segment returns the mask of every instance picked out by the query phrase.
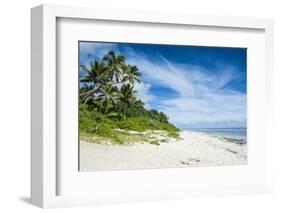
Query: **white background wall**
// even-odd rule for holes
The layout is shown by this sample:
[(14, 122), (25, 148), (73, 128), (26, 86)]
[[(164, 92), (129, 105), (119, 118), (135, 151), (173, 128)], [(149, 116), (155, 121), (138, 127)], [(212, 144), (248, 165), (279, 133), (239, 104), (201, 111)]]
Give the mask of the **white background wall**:
[[(260, 17), (269, 17), (275, 19), (275, 89), (276, 93), (275, 132), (280, 134), (278, 124), (281, 117), (278, 111), (281, 107), (280, 84), (281, 76), (280, 72), (281, 64), (279, 60), (281, 53), (281, 8), (280, 1), (276, 0), (206, 0), (171, 0), (167, 1), (145, 0), (134, 1), (126, 0), (82, 0), (78, 1), (70, 0), (45, 1), (33, 0), (6, 0), (1, 2), (0, 11), (1, 21), (0, 44), (0, 57), (1, 63), (0, 92), (1, 96), (0, 115), (0, 212), (36, 212), (41, 210), (29, 204), (29, 197), (30, 159), (29, 155), (30, 143), (30, 42), (30, 8), (43, 3), (68, 4), (86, 6), (108, 7), (117, 8), (175, 12), (181, 12), (195, 14), (207, 14)], [(82, 211), (87, 212), (203, 212), (256, 212), (280, 212), (281, 208), (280, 202), (281, 198), (281, 166), (278, 165), (277, 161), (281, 162), (279, 153), (281, 150), (280, 141), (276, 138), (272, 145), (273, 149), (273, 159), (277, 162), (272, 166), (276, 169), (274, 173), (275, 191), (274, 195), (267, 195), (202, 199), (196, 199), (181, 201), (115, 205), (48, 210), (46, 211), (59, 212), (65, 211), (72, 212)]]

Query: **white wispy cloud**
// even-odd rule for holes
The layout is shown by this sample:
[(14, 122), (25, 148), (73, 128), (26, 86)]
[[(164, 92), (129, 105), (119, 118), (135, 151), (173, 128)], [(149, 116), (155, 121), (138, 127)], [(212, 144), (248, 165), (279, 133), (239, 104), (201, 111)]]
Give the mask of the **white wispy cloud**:
[(145, 103), (146, 108), (150, 108), (149, 101), (151, 101), (155, 99), (155, 95), (154, 97), (149, 90), (150, 90), (151, 86), (150, 84), (141, 82), (142, 83), (137, 83), (135, 87), (135, 88), (137, 91), (136, 96)]
[(79, 45), (80, 51), (80, 58), (83, 62), (83, 63), (87, 65), (90, 61), (94, 59), (98, 59), (107, 53), (110, 49), (114, 49), (116, 46), (116, 44), (112, 43), (104, 43), (86, 42), (80, 42), (80, 47)]
[[(198, 125), (202, 126), (219, 125), (234, 125), (241, 126), (245, 125), (246, 117), (246, 94), (230, 90), (225, 88), (230, 82), (238, 78), (235, 68), (230, 66), (220, 66), (220, 71), (212, 72), (200, 66), (172, 63), (162, 57), (157, 60), (153, 60), (141, 53), (131, 53), (134, 51), (129, 49), (128, 50), (133, 57), (128, 58), (129, 62), (137, 65), (143, 74), (143, 78), (145, 82), (149, 82), (153, 86), (159, 86), (171, 89), (177, 93), (176, 97), (168, 99), (159, 99), (159, 104), (160, 110), (165, 112), (170, 117), (170, 121), (176, 124), (184, 126), (194, 126)], [(144, 91), (147, 96), (151, 95), (150, 90), (148, 89)]]
[(80, 53), (85, 54), (92, 53), (96, 55), (102, 55), (103, 52), (106, 52), (111, 48), (117, 45), (113, 43), (103, 43), (87, 42), (80, 42)]

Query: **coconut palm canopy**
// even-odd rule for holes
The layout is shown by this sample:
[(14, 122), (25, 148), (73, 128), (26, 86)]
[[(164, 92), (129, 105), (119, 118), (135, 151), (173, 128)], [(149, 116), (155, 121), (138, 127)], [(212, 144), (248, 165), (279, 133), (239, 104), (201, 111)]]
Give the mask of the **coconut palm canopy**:
[(109, 50), (100, 60), (91, 61), (88, 66), (82, 64), (80, 67), (83, 74), (80, 77), (80, 105), (86, 106), (88, 110), (94, 111), (101, 116), (120, 118), (146, 116), (165, 123), (168, 123), (168, 118), (165, 114), (154, 109), (150, 110), (145, 109), (144, 104), (141, 100), (136, 97), (135, 93), (137, 92), (135, 88), (135, 83), (141, 83), (141, 77), (142, 75), (137, 66), (128, 64), (124, 56), (116, 54), (113, 50)]

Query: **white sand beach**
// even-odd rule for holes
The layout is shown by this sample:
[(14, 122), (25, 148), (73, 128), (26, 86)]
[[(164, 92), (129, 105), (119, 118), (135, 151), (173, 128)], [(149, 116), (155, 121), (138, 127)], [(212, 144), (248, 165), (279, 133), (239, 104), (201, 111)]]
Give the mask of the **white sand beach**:
[(80, 141), (80, 171), (112, 170), (129, 169), (137, 169), (182, 167), (199, 166), (211, 166), (234, 165), (242, 165), (247, 164), (247, 144), (240, 144), (235, 141), (205, 133), (184, 131), (180, 131), (180, 136), (181, 140), (169, 143), (160, 143), (160, 145), (155, 145), (147, 143), (141, 143), (139, 142), (128, 145), (102, 144), (91, 143), (84, 141)]

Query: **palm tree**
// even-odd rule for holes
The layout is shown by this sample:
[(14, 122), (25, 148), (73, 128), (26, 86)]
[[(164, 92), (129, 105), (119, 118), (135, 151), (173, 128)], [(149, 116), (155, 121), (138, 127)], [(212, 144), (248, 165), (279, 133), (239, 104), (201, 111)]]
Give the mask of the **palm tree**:
[(136, 82), (140, 83), (141, 82), (140, 78), (142, 75), (140, 71), (138, 70), (137, 66), (133, 65), (134, 66), (128, 65), (127, 66), (123, 66), (122, 68), (125, 74), (124, 78), (123, 79), (124, 83), (125, 81), (129, 81), (133, 86), (135, 83)]
[(126, 113), (130, 104), (130, 102), (136, 99), (134, 93), (136, 93), (136, 91), (132, 90), (135, 88), (129, 84), (123, 84), (121, 88), (119, 93), (118, 94), (118, 98), (119, 102), (118, 107), (118, 111), (121, 117), (126, 117)]
[(107, 74), (108, 74), (108, 70), (104, 63), (103, 63), (96, 60), (94, 62), (90, 62), (90, 66), (89, 70), (86, 66), (82, 65), (79, 67), (86, 72), (86, 75), (80, 77), (80, 83), (84, 83), (84, 87), (80, 90), (80, 100), (85, 103), (89, 100), (90, 96), (99, 91), (101, 87), (108, 79)]
[[(82, 88), (81, 86), (80, 89), (80, 98), (79, 102), (85, 104), (86, 104), (86, 103), (92, 107), (93, 107), (93, 101), (92, 101), (94, 97), (94, 93), (87, 94), (87, 92), (93, 90), (94, 88), (94, 86), (93, 85), (83, 84)], [(81, 95), (82, 94), (84, 95)]]
[(80, 103), (86, 104), (92, 109), (96, 108), (99, 113), (106, 114), (115, 107), (119, 113), (120, 111), (122, 117), (126, 115), (126, 111), (129, 106), (131, 100), (136, 99), (135, 95), (134, 86), (135, 82), (140, 82), (141, 73), (136, 66), (126, 64), (124, 56), (116, 54), (114, 51), (110, 50), (100, 61), (96, 60), (94, 62), (90, 62), (89, 68), (83, 65), (80, 66), (82, 70), (85, 74), (80, 77), (80, 85), (83, 84), (83, 85), (80, 89)]
[(102, 62), (100, 62), (96, 60), (94, 62), (90, 62), (90, 68), (89, 70), (86, 66), (82, 65), (79, 67), (83, 70), (86, 71), (86, 76), (85, 74), (82, 78), (81, 76), (80, 82), (89, 83), (95, 83), (95, 84), (103, 82), (105, 80), (104, 77), (106, 76), (107, 72), (107, 66)]
[(109, 109), (113, 107), (116, 101), (117, 91), (118, 93), (118, 88), (115, 86), (109, 85), (105, 85), (105, 86), (101, 88), (100, 93), (98, 96), (101, 101), (100, 106), (100, 111), (101, 109), (102, 113), (107, 114), (109, 110)]
[(111, 50), (103, 57), (103, 61), (105, 61), (106, 62), (108, 67), (111, 74), (111, 80), (113, 80), (118, 83), (120, 82), (120, 81), (123, 77), (123, 72), (121, 68), (125, 63), (125, 57), (121, 55), (116, 55), (114, 51), (112, 50)]

